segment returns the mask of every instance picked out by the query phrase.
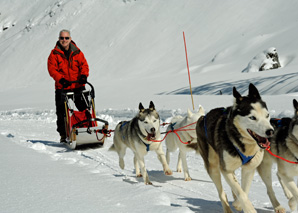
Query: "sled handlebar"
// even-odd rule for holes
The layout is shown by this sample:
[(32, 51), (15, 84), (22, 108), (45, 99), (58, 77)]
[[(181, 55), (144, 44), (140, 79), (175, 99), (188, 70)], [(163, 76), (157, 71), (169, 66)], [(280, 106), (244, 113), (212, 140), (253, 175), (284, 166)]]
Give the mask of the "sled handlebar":
[[(86, 84), (88, 84), (91, 88), (90, 94), (91, 92), (91, 96), (94, 100), (95, 96), (95, 93), (93, 85), (89, 82), (86, 82)], [(70, 85), (74, 83), (79, 83), (79, 81), (69, 81)], [(64, 88), (62, 88), (62, 94), (64, 92)]]

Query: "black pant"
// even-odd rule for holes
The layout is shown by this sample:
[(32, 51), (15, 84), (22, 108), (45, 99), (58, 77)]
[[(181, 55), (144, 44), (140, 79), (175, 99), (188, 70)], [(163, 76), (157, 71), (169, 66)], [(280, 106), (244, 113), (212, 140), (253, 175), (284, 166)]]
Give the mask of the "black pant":
[(87, 107), (85, 100), (82, 98), (81, 91), (85, 90), (85, 87), (81, 87), (73, 90), (66, 90), (62, 91), (61, 89), (57, 89), (55, 92), (55, 102), (56, 106), (57, 124), (57, 131), (58, 131), (60, 135), (66, 135), (65, 125), (65, 121), (64, 119), (66, 115), (65, 103), (65, 95), (62, 95), (68, 92), (73, 92), (78, 94), (78, 97), (75, 98), (74, 102), (78, 110), (81, 111), (85, 110)]

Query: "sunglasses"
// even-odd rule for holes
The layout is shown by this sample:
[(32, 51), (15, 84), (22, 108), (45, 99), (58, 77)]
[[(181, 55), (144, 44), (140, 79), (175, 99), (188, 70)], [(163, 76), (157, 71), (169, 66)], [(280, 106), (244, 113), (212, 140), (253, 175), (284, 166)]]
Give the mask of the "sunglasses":
[(69, 37), (59, 37), (60, 40), (65, 40), (63, 39), (68, 40), (71, 38)]

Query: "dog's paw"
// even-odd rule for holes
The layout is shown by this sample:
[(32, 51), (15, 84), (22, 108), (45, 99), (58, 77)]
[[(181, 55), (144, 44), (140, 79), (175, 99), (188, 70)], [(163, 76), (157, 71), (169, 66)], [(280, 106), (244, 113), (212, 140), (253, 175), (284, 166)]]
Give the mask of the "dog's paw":
[(237, 200), (235, 200), (232, 204), (237, 211), (242, 211), (242, 207), (239, 201)]
[(150, 182), (145, 182), (145, 185), (153, 185), (152, 182), (148, 181)]
[(288, 202), (288, 204), (291, 210), (294, 211), (297, 209), (297, 203), (295, 198), (293, 197), (291, 197)]
[(185, 181), (191, 181), (193, 179), (191, 177), (187, 177), (186, 176)]
[(119, 165), (122, 170), (125, 168), (125, 164), (123, 159), (119, 159)]
[(284, 209), (282, 206), (279, 206), (275, 208), (275, 213), (286, 213), (285, 207)]
[(167, 170), (165, 170), (165, 175), (172, 175), (174, 173), (169, 169)]
[(140, 173), (135, 175), (137, 176), (135, 177), (142, 177), (142, 174)]
[(182, 171), (182, 169), (181, 168), (177, 168), (177, 172), (181, 173)]

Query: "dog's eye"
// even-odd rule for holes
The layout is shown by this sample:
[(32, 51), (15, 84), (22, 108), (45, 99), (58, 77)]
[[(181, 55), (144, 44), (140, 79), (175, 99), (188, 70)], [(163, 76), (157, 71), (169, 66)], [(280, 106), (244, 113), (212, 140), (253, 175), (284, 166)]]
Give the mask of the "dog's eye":
[(253, 116), (248, 117), (252, 120), (256, 120), (256, 118), (257, 117)]
[(269, 118), (269, 114), (267, 114), (266, 118)]
[(146, 124), (148, 124), (148, 122), (146, 121), (143, 122)]
[(155, 123), (157, 120), (152, 121)]

